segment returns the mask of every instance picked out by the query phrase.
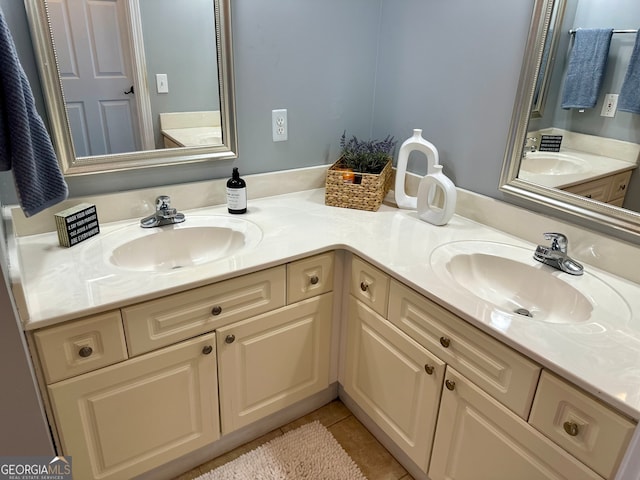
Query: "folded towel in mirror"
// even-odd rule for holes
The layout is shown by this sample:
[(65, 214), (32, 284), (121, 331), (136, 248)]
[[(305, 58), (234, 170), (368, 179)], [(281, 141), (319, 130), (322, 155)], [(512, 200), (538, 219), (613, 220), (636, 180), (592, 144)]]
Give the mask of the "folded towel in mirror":
[(640, 35), (636, 33), (636, 41), (632, 52), (619, 97), (618, 110), (638, 114), (640, 114)]
[(563, 109), (577, 108), (582, 109), (595, 107), (605, 73), (608, 56), (613, 29), (588, 29), (578, 28), (575, 33), (574, 44), (570, 56), (569, 64), (565, 81), (561, 105)]
[(42, 120), (36, 109), (32, 92), (16, 51), (11, 34), (0, 9), (0, 171), (12, 170), (18, 199), (24, 213), (27, 217), (35, 214), (66, 199), (68, 194), (68, 189), (61, 172), (50, 138)]

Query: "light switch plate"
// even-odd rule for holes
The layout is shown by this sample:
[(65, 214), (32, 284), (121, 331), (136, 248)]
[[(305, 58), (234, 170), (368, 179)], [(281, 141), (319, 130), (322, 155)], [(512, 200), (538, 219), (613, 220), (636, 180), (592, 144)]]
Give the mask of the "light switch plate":
[(168, 84), (168, 79), (167, 74), (156, 74), (157, 93), (162, 94), (164, 94), (169, 93)]

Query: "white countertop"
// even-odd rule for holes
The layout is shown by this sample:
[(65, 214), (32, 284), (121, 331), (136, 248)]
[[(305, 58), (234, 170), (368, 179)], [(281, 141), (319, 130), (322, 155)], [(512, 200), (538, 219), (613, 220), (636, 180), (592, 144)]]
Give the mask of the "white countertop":
[[(590, 167), (584, 172), (553, 175), (533, 173), (521, 169), (518, 176), (521, 179), (529, 181), (546, 187), (564, 189), (579, 184), (637, 168), (637, 164), (626, 161), (601, 155), (568, 148), (564, 148), (558, 153), (562, 153), (578, 157), (586, 162)], [(538, 152), (541, 154), (548, 152)], [(551, 156), (554, 152), (549, 152)]]
[[(457, 314), (474, 325), (587, 390), (635, 419), (640, 418), (640, 298), (638, 285), (585, 264), (585, 271), (605, 281), (627, 301), (631, 318), (619, 317), (614, 314), (577, 324), (551, 324), (516, 315), (497, 317), (493, 308), (466, 290), (449, 285), (431, 269), (430, 260), (432, 250), (445, 243), (462, 240), (502, 242), (535, 250), (535, 245), (455, 214), (447, 226), (436, 227), (418, 219), (415, 211), (400, 210), (384, 204), (377, 213), (325, 206), (323, 188), (249, 201), (248, 211), (242, 218), (259, 226), (263, 232), (263, 238), (255, 248), (212, 263), (160, 273), (123, 271), (105, 262), (101, 256), (87, 253), (96, 251), (103, 236), (128, 224), (137, 225), (139, 218), (101, 225), (101, 234), (71, 248), (60, 248), (55, 232), (27, 236), (17, 239), (17, 255), (20, 260), (20, 276), (14, 279), (14, 292), (23, 291), (25, 305), (19, 306), (25, 329), (30, 330), (192, 288), (333, 249), (346, 249), (362, 257), (394, 277)], [(228, 215), (225, 205), (184, 211), (189, 222), (189, 215)], [(581, 277), (573, 277), (577, 289)], [(547, 268), (531, 259), (532, 265)]]
[(222, 131), (220, 126), (207, 126), (205, 127), (166, 128), (161, 131), (162, 135), (170, 139), (179, 145), (184, 146), (222, 145)]

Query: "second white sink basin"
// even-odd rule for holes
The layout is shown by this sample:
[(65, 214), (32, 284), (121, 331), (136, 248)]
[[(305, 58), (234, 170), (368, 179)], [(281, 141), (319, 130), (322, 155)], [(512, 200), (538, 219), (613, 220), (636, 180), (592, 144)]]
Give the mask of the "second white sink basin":
[(604, 313), (628, 320), (631, 314), (629, 306), (619, 294), (605, 282), (585, 269), (584, 275), (578, 277), (567, 274), (532, 259), (533, 250), (502, 243), (477, 241), (461, 241), (446, 244), (433, 251), (431, 258), (431, 265), (439, 276), (456, 287), (460, 287), (506, 314), (551, 323), (578, 323), (593, 320), (595, 313)]
[(262, 230), (253, 223), (242, 219), (220, 215), (203, 216), (187, 215), (185, 222), (161, 227), (143, 228), (136, 224), (129, 225), (100, 237), (89, 248), (98, 249), (109, 263), (122, 269), (136, 271), (168, 271), (181, 268), (201, 265), (233, 255), (241, 251), (255, 247), (262, 240)]
[(528, 152), (521, 162), (521, 169), (529, 173), (547, 175), (561, 175), (583, 173), (589, 171), (589, 164), (584, 160), (576, 156), (562, 153), (546, 152)]

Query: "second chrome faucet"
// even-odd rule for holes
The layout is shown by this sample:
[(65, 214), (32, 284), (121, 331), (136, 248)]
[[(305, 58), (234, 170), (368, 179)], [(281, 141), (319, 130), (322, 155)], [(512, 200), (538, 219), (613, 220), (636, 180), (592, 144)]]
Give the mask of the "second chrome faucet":
[(551, 246), (538, 245), (534, 254), (534, 259), (562, 271), (572, 275), (582, 275), (584, 271), (583, 266), (568, 255), (568, 239), (564, 234), (551, 232), (544, 234), (545, 239), (550, 240)]

